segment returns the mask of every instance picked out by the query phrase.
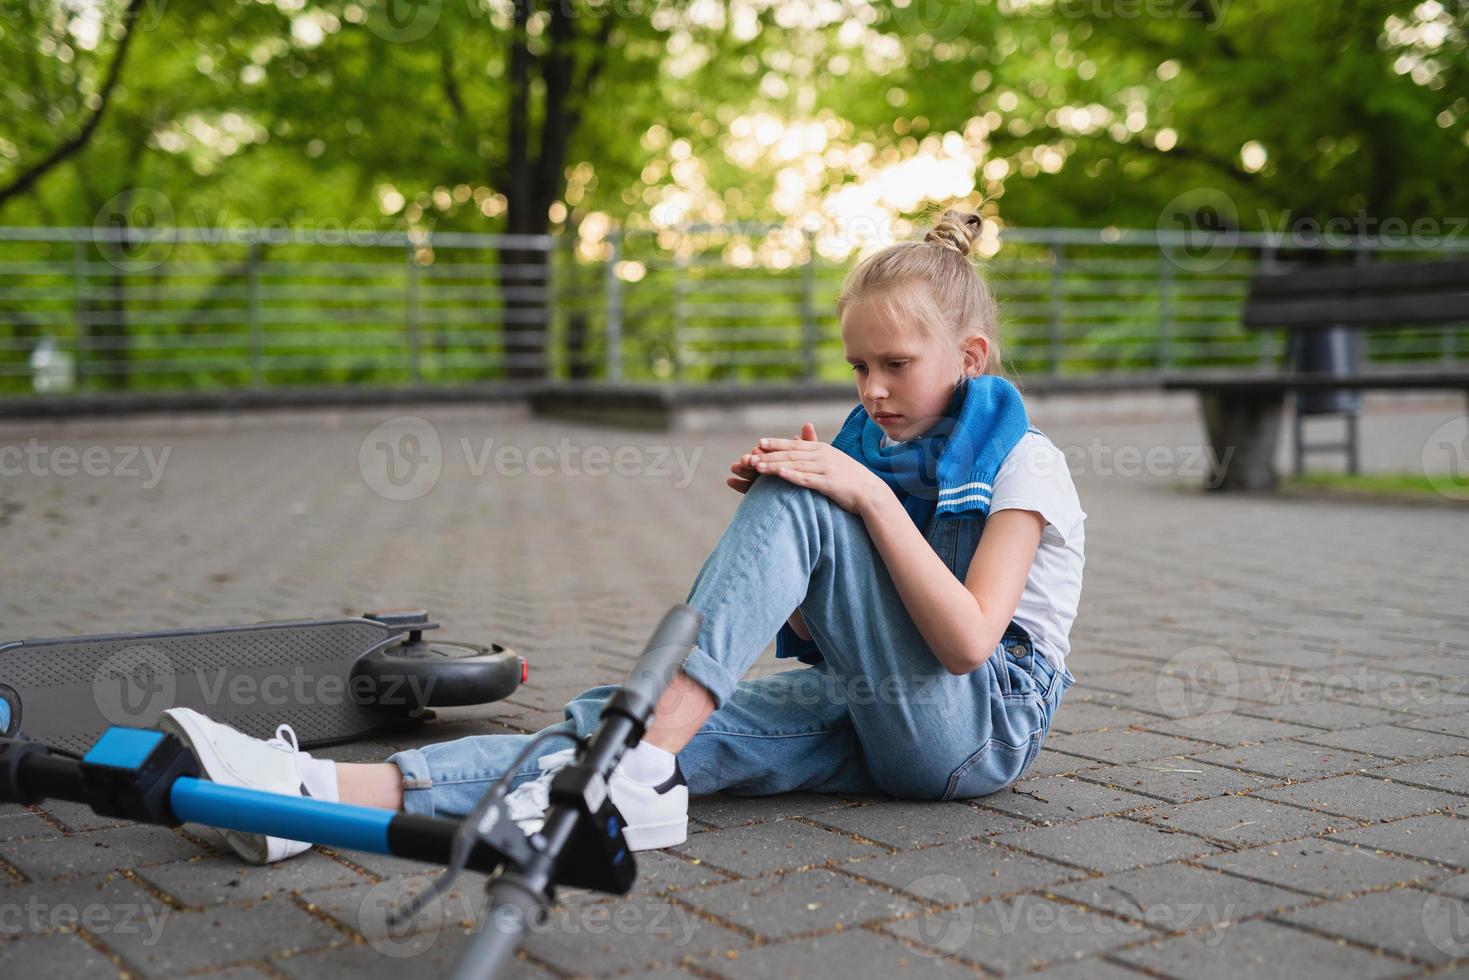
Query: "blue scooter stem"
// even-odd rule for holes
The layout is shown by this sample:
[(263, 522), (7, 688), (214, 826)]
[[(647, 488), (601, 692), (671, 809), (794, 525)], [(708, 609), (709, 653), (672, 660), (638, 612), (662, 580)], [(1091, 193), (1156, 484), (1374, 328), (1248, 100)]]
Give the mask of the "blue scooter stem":
[(180, 820), (216, 827), (386, 855), (390, 855), (388, 829), (396, 814), (392, 811), (349, 804), (336, 803), (223, 785), (190, 777), (175, 780), (169, 796), (170, 807)]

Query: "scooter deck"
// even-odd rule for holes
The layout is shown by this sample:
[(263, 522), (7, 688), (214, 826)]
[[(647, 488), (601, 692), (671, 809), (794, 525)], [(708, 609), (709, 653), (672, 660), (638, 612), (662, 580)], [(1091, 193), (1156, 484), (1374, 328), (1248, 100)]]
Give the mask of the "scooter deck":
[(164, 709), (187, 706), (256, 737), (271, 738), (280, 724), (291, 724), (302, 746), (333, 744), (419, 723), (430, 714), (404, 697), (378, 704), (368, 678), (354, 677), (353, 668), (360, 658), (400, 639), (405, 631), (369, 619), (353, 618), (337, 620), (295, 621), (125, 634), (43, 638), (0, 644), (0, 697), (11, 703), (11, 722), (0, 734), (20, 733), (73, 752), (84, 753), (110, 725), (153, 727)]

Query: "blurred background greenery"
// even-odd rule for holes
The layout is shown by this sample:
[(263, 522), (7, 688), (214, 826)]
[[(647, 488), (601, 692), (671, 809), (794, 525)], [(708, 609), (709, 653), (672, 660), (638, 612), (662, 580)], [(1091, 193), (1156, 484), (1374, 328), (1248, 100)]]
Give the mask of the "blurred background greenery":
[[(1146, 369), (1269, 358), (1273, 352), (1231, 331), (1230, 313), (1258, 250), (1160, 270), (1158, 240), (1123, 256), (1124, 230), (1224, 232), (1397, 236), (1428, 253), (1469, 244), (1469, 3), (1327, 0), (801, 0), (365, 0), (0, 0), (0, 226), (0, 330), (5, 331), (2, 390), (26, 391), (30, 357), (46, 337), (81, 360), (83, 386), (113, 388), (373, 381), (400, 383), (552, 376), (728, 378), (844, 376), (830, 312), (842, 271), (861, 253), (912, 233), (940, 205), (978, 206), (990, 219), (978, 251), (1013, 302), (1013, 365), (1022, 370)], [(1075, 293), (1114, 262), (1139, 289)], [(131, 230), (197, 229), (190, 242), (138, 240)], [(1203, 304), (1196, 335), (1175, 328), (1187, 302)], [(91, 236), (16, 234), (18, 228), (92, 228)], [(1175, 284), (1190, 274), (1212, 273), (1219, 289)], [(1093, 238), (1040, 235), (1039, 229), (1096, 229)], [(374, 238), (369, 248), (341, 246), (343, 231)], [(553, 238), (450, 239), (446, 232)]]

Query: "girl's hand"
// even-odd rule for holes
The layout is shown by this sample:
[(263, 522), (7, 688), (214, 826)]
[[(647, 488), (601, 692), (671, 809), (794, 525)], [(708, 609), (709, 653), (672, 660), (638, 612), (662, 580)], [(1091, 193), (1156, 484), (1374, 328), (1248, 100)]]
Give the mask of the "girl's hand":
[(799, 439), (761, 438), (755, 464), (758, 474), (773, 474), (797, 485), (811, 488), (827, 496), (844, 509), (859, 516), (882, 493), (890, 493), (886, 484), (874, 473), (860, 462), (829, 444), (817, 440), (813, 424), (807, 422)]
[(742, 494), (748, 491), (758, 473), (753, 462), (756, 457), (753, 452), (742, 457), (731, 465), (730, 469), (736, 475), (726, 478), (726, 484)]
[[(727, 485), (743, 494), (747, 491), (759, 474), (755, 464), (761, 458), (762, 448), (757, 444), (751, 451), (731, 465), (731, 471), (736, 475), (726, 479)], [(816, 438), (814, 426), (809, 422), (804, 424), (797, 438), (813, 440)]]

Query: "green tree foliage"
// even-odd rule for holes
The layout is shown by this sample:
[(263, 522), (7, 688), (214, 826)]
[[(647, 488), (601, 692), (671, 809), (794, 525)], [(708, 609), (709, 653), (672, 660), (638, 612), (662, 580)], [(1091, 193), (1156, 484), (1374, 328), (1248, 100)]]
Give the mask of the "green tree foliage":
[[(130, 186), (158, 187), (188, 223), (223, 212), (259, 220), (284, 214), (385, 218), (379, 187), (390, 184), (441, 227), (541, 231), (566, 193), (567, 174), (585, 163), (572, 204), (627, 219), (648, 208), (646, 188), (669, 182), (668, 146), (687, 140), (725, 217), (778, 220), (771, 201), (777, 167), (737, 165), (725, 155), (732, 118), (763, 111), (785, 120), (835, 118), (843, 140), (901, 156), (926, 134), (961, 133), (984, 117), (985, 157), (1011, 163), (1003, 179), (977, 181), (977, 192), (1002, 201), (1008, 222), (1027, 225), (1151, 225), (1165, 203), (1190, 186), (1216, 187), (1237, 200), (1245, 227), (1258, 226), (1258, 214), (1446, 216), (1466, 209), (1469, 7), (1434, 2), (1243, 0), (908, 0), (904, 3), (803, 8), (766, 2), (610, 4), (568, 0), (202, 1), (185, 7), (162, 0), (21, 0), (0, 12), (0, 214), (8, 223), (88, 223), (101, 203)], [(433, 188), (486, 187), (503, 199), (434, 205)], [(891, 56), (873, 57), (874, 38), (892, 46)], [(830, 189), (844, 180), (838, 165), (825, 174)]]
[[(1469, 5), (1461, 0), (916, 0), (802, 4), (767, 0), (128, 0), (15, 0), (0, 7), (0, 223), (112, 226), (155, 223), (208, 228), (365, 222), (375, 227), (535, 234), (594, 223), (659, 230), (649, 242), (677, 244), (667, 229), (701, 220), (799, 225), (811, 213), (840, 217), (848, 191), (873, 211), (909, 218), (958, 195), (984, 206), (1008, 226), (1173, 227), (1203, 195), (1242, 229), (1284, 230), (1299, 221), (1373, 234), (1388, 220), (1430, 219), (1430, 237), (1464, 236), (1455, 216), (1469, 215), (1469, 60)], [(947, 158), (947, 179), (893, 169), (926, 156)], [(510, 250), (502, 260), (534, 264), (539, 254)], [(35, 325), (16, 318), (17, 336), (36, 337)]]

